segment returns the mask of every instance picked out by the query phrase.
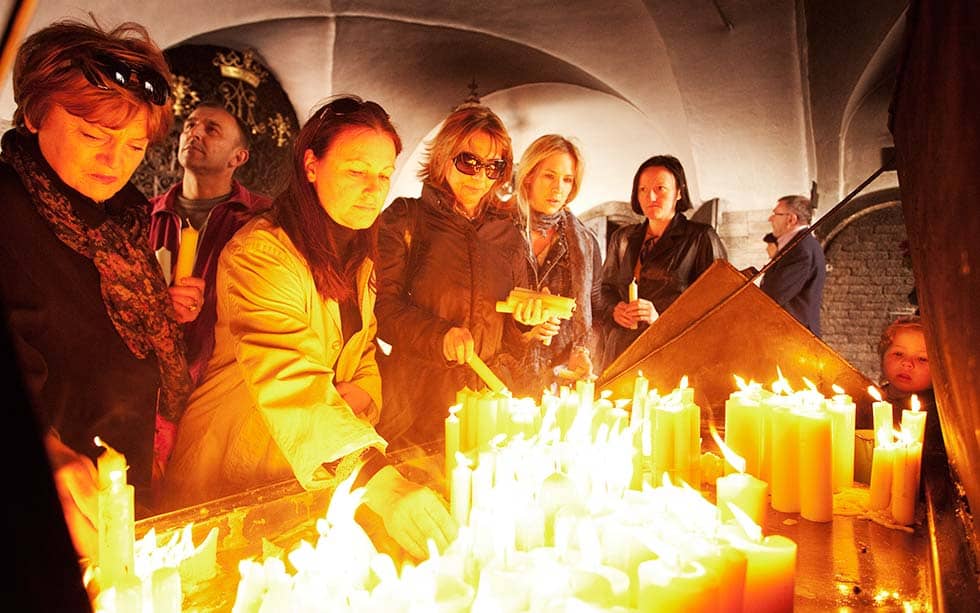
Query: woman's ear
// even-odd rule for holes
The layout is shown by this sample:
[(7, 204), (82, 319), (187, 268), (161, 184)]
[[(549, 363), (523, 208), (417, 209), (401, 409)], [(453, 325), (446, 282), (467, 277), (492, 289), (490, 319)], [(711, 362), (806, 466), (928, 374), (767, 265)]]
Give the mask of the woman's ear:
[(304, 154), (304, 167), (306, 171), (306, 175), (307, 179), (310, 183), (314, 183), (316, 180), (316, 165), (318, 161), (315, 155), (311, 149), (307, 149)]

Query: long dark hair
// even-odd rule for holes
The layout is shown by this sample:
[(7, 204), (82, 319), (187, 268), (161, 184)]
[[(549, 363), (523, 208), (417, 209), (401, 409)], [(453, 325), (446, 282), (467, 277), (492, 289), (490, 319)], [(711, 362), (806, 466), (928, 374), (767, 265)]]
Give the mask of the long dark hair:
[(634, 175), (631, 198), (632, 210), (640, 215), (644, 214), (638, 198), (638, 184), (641, 174), (650, 167), (662, 167), (668, 170), (674, 176), (677, 187), (681, 194), (681, 198), (676, 205), (676, 212), (683, 212), (693, 208), (688, 190), (686, 178), (682, 164), (676, 157), (669, 155), (657, 155), (644, 161)]
[(349, 129), (372, 129), (392, 137), (397, 156), (402, 147), (401, 141), (386, 111), (377, 103), (362, 100), (355, 96), (343, 96), (321, 106), (303, 126), (293, 145), (293, 156), (289, 185), (273, 202), (274, 221), (285, 231), (310, 268), (319, 294), (325, 300), (343, 301), (352, 297), (358, 269), (366, 258), (377, 260), (378, 220), (368, 228), (354, 231), (354, 237), (341, 254), (338, 244), (339, 225), (329, 217), (320, 202), (314, 186), (308, 179), (304, 163), (305, 153), (308, 149), (320, 160), (340, 134)]

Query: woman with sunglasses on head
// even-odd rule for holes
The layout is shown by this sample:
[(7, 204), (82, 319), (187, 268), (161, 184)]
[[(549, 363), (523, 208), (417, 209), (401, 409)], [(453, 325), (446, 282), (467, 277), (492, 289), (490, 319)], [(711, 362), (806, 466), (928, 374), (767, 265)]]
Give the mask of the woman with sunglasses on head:
[(576, 299), (576, 308), (570, 319), (563, 321), (553, 318), (531, 329), (527, 334), (542, 343), (531, 343), (526, 375), (531, 381), (525, 386), (536, 395), (553, 383), (568, 384), (578, 379), (588, 379), (594, 375), (592, 358), (600, 335), (593, 333), (594, 314), (601, 296), (601, 255), (596, 237), (567, 207), (578, 193), (584, 172), (584, 161), (577, 145), (562, 136), (551, 134), (536, 139), (525, 152), (519, 164), (515, 184), (522, 231), (526, 238), (528, 266), (533, 289)]
[(177, 422), (191, 388), (174, 306), (188, 296), (200, 297), (199, 288), (184, 288), (171, 295), (146, 241), (149, 203), (129, 181), (150, 143), (166, 136), (170, 122), (169, 71), (163, 56), (140, 25), (127, 23), (107, 32), (96, 26), (67, 21), (50, 25), (24, 40), (14, 66), (15, 128), (3, 135), (0, 168), (0, 193), (4, 195), (3, 221), (0, 225), (0, 290), (28, 392), (39, 419), (68, 525), (79, 554), (92, 555), (96, 542), (96, 476), (92, 460), (102, 451), (92, 442), (95, 435), (124, 454), (129, 465), (128, 481), (136, 486), (137, 515), (147, 503), (154, 452), (154, 426), (157, 419)]
[(443, 434), (443, 423), (459, 389), (484, 387), (466, 361), (476, 354), (507, 384), (514, 383), (509, 374), (522, 357), (526, 346), (514, 321), (538, 324), (543, 316), (540, 310), (532, 314), (519, 307), (514, 317), (495, 312), (495, 302), (505, 300), (512, 288), (528, 285), (524, 243), (509, 210), (504, 209), (496, 194), (499, 188), (510, 184), (512, 169), (511, 139), (499, 117), (486, 107), (466, 103), (451, 113), (427, 149), (428, 158), (418, 175), (423, 182), (421, 198), (398, 198), (384, 211), (379, 241), (378, 304), (379, 338), (391, 345), (391, 354), (380, 360), (386, 403), (378, 429), (395, 446), (435, 441)]
[(164, 487), (167, 506), (186, 506), (293, 476), (307, 489), (329, 488), (359, 469), (355, 486), (366, 485), (366, 505), (381, 516), (390, 535), (414, 557), (425, 558), (427, 537), (442, 548), (455, 537), (455, 526), (437, 494), (407, 481), (384, 457), (386, 444), (373, 427), (381, 408), (381, 383), (375, 358), (374, 273), (377, 245), (377, 219), (387, 194), (401, 142), (386, 112), (378, 104), (344, 96), (324, 105), (305, 123), (294, 144), (290, 184), (275, 200), (271, 211), (247, 223), (227, 244), (218, 263), (216, 345), (201, 385), (196, 389), (179, 426), (175, 451)]
[[(602, 277), (603, 311), (600, 316), (607, 329), (604, 352), (604, 362), (606, 366), (617, 357), (654, 321), (717, 259), (727, 259), (726, 249), (712, 226), (688, 220), (682, 213), (692, 208), (683, 166), (677, 158), (669, 155), (657, 155), (641, 163), (634, 177), (631, 198), (632, 210), (646, 218), (643, 222), (622, 227), (616, 230), (609, 239)], [(634, 281), (637, 292), (633, 296), (630, 287)]]

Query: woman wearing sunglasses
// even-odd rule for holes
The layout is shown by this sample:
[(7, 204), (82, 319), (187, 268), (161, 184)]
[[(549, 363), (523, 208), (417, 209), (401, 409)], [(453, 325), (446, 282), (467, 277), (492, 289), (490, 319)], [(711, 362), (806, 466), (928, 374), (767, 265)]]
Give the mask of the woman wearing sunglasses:
[[(428, 157), (419, 174), (423, 182), (421, 198), (398, 198), (383, 212), (379, 243), (378, 304), (379, 338), (391, 345), (391, 355), (380, 359), (385, 400), (379, 431), (395, 446), (438, 440), (443, 431), (443, 422), (458, 390), (484, 387), (466, 362), (472, 354), (481, 357), (505, 383), (513, 384), (509, 374), (526, 347), (512, 317), (495, 312), (495, 305), (516, 286), (527, 286), (524, 243), (509, 211), (504, 209), (496, 194), (499, 187), (510, 184), (512, 169), (511, 140), (500, 118), (485, 106), (463, 105), (449, 115), (427, 149)], [(541, 312), (531, 315), (515, 314), (525, 323), (539, 323)]]
[(0, 237), (0, 290), (26, 385), (43, 433), (69, 528), (79, 554), (93, 554), (96, 541), (96, 476), (92, 461), (101, 450), (92, 442), (96, 434), (127, 457), (129, 482), (136, 486), (138, 515), (147, 501), (154, 450), (155, 418), (177, 422), (191, 387), (179, 338), (178, 317), (159, 269), (146, 241), (149, 203), (129, 181), (150, 143), (166, 136), (171, 118), (167, 63), (142, 26), (126, 23), (110, 31), (75, 22), (59, 22), (28, 37), (18, 52), (14, 68), (15, 128), (3, 135), (0, 187), (4, 200)]
[(366, 484), (366, 504), (382, 517), (390, 534), (414, 557), (426, 557), (426, 538), (432, 538), (441, 549), (455, 536), (455, 526), (436, 493), (409, 482), (384, 459), (385, 442), (373, 428), (381, 408), (381, 384), (375, 358), (374, 273), (377, 245), (377, 219), (389, 188), (401, 142), (386, 112), (378, 104), (344, 96), (324, 105), (305, 124), (294, 143), (291, 180), (285, 192), (276, 197), (271, 211), (246, 224), (226, 246), (218, 263), (215, 348), (205, 376), (180, 423), (174, 457), (167, 473), (165, 492), (168, 506), (184, 506), (295, 476), (306, 489), (328, 488), (360, 467), (357, 485)]
[(592, 357), (600, 335), (593, 333), (594, 313), (601, 295), (601, 255), (596, 237), (567, 207), (578, 193), (584, 172), (582, 154), (574, 143), (562, 136), (551, 134), (536, 139), (525, 152), (519, 164), (515, 184), (522, 231), (527, 242), (527, 256), (533, 288), (539, 291), (574, 298), (577, 306), (571, 318), (564, 321), (553, 318), (531, 329), (527, 336), (546, 342), (530, 344), (527, 374), (529, 390), (537, 394), (553, 383), (566, 384), (578, 379), (589, 378), (594, 374)]

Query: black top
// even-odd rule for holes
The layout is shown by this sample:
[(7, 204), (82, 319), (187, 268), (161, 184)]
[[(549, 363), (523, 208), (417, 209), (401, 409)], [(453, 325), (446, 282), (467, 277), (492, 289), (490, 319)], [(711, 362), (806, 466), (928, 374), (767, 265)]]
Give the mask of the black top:
[[(8, 164), (0, 162), (0, 220), (0, 295), (26, 388), (43, 432), (53, 427), (68, 446), (95, 459), (101, 450), (92, 443), (96, 434), (126, 456), (130, 469), (127, 477), (139, 490), (149, 485), (152, 461), (156, 396), (160, 381), (156, 357), (151, 353), (147, 359), (137, 359), (120, 337), (108, 315), (102, 297), (100, 277), (94, 263), (60, 241), (46, 221), (37, 212), (17, 173)], [(95, 227), (106, 220), (108, 211), (125, 206), (150, 206), (143, 195), (129, 184), (105, 204), (98, 204), (61, 183), (60, 188), (83, 221)]]

